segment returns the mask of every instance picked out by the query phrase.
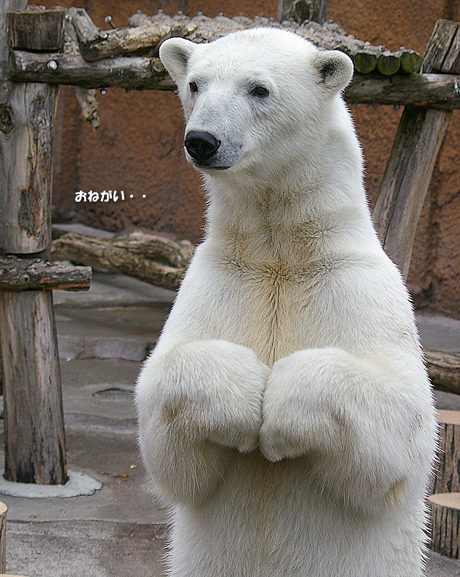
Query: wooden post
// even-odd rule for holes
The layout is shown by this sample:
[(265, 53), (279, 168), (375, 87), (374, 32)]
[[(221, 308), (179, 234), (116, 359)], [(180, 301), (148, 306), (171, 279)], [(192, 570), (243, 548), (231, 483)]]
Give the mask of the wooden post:
[[(374, 209), (373, 215), (375, 226), (387, 253), (400, 268), (405, 279), (408, 275), (412, 250), (417, 224), (429, 185), (435, 163), (451, 114), (450, 110), (437, 110), (414, 106), (409, 106), (404, 109)], [(456, 74), (460, 72), (459, 49), (459, 24), (441, 19), (437, 22), (426, 49), (422, 65), (423, 72), (439, 72)]]
[[(3, 371), (5, 423), (5, 478), (11, 481), (44, 484), (64, 484), (67, 479), (66, 469), (62, 399), (55, 324), (52, 303), (52, 292), (35, 290), (20, 292), (0, 291), (0, 340)], [(3, 0), (0, 7), (0, 254), (23, 256), (27, 255), (46, 257), (49, 252), (51, 232), (52, 144), (57, 87), (44, 84), (16, 84), (6, 81), (6, 65), (8, 54), (6, 27), (6, 12), (24, 9), (27, 0)]]
[(3, 574), (5, 572), (6, 558), (6, 520), (8, 507), (2, 502), (0, 502), (0, 570)]
[(278, 0), (277, 13), (277, 21), (280, 22), (292, 18), (298, 22), (302, 22), (306, 20), (311, 20), (323, 24), (326, 20), (327, 4), (327, 0)]

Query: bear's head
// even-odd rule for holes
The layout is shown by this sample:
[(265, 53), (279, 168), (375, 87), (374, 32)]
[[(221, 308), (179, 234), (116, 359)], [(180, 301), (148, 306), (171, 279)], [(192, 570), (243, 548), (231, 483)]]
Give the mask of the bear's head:
[(186, 158), (199, 170), (214, 176), (244, 172), (258, 178), (273, 178), (274, 172), (292, 171), (292, 164), (321, 162), (321, 142), (328, 137), (329, 128), (334, 129), (348, 120), (340, 94), (351, 78), (354, 66), (348, 56), (338, 51), (321, 51), (297, 35), (283, 30), (270, 28), (257, 28), (233, 33), (208, 44), (196, 44), (181, 38), (168, 39), (160, 47), (160, 58), (177, 85), (187, 122), (185, 137)]

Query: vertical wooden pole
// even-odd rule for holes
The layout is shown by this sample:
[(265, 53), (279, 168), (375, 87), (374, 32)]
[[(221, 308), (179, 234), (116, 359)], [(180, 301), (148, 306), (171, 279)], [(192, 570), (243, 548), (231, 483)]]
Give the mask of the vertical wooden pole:
[[(0, 291), (0, 342), (3, 371), (5, 411), (5, 477), (10, 481), (44, 484), (63, 484), (67, 481), (61, 385), (56, 334), (51, 291), (26, 291), (22, 292)], [(51, 238), (52, 147), (57, 88), (42, 84), (14, 84), (6, 80), (7, 39), (6, 30), (6, 12), (25, 8), (26, 0), (3, 0), (0, 6), (0, 252), (6, 254), (48, 256)]]
[[(403, 112), (373, 212), (374, 223), (387, 253), (400, 268), (405, 279), (408, 275), (417, 224), (430, 182), (435, 163), (451, 116), (451, 111), (429, 109), (418, 106), (406, 106)], [(441, 20), (437, 22), (426, 49), (422, 66), (423, 72), (460, 73), (459, 51), (460, 41), (460, 25), (446, 20)]]
[(298, 22), (302, 22), (305, 20), (311, 20), (323, 24), (326, 20), (327, 4), (327, 0), (278, 0), (277, 13), (277, 21), (280, 22), (292, 18)]
[(6, 559), (6, 529), (7, 513), (8, 507), (2, 502), (0, 502), (0, 571), (2, 574), (5, 573)]

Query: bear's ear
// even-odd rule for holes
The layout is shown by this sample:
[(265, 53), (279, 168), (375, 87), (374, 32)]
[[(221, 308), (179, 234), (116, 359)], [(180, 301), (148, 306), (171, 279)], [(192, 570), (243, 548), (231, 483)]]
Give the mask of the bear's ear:
[(351, 60), (347, 55), (340, 51), (334, 50), (328, 51), (318, 51), (314, 59), (314, 66), (319, 72), (321, 81), (327, 88), (333, 91), (338, 91), (344, 89), (350, 81), (353, 74), (353, 64)]
[(160, 45), (159, 56), (163, 64), (175, 82), (179, 85), (184, 80), (186, 73), (188, 61), (196, 46), (193, 42), (180, 38), (172, 38), (166, 40)]

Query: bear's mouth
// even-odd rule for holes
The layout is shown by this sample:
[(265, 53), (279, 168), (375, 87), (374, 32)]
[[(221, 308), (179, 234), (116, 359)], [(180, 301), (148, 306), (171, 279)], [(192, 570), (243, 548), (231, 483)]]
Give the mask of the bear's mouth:
[(193, 163), (194, 167), (200, 170), (211, 171), (223, 171), (227, 170), (231, 168), (231, 166), (213, 166), (212, 164), (200, 163), (197, 162), (192, 160), (192, 165)]

